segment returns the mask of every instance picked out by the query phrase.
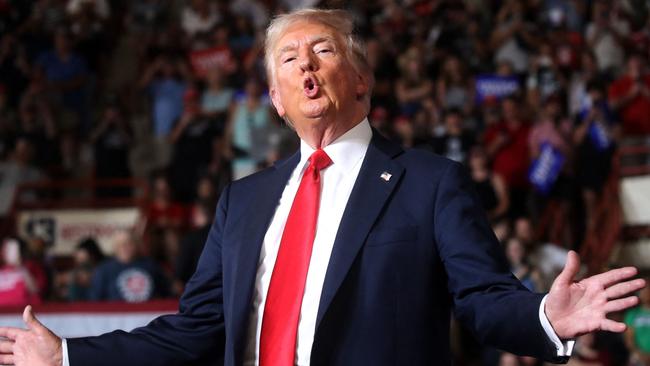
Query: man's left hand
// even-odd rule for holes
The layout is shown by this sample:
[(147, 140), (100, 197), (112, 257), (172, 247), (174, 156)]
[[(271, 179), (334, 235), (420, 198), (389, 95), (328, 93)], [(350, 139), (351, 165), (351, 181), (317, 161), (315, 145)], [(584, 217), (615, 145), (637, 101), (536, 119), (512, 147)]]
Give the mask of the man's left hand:
[(626, 267), (612, 270), (575, 282), (574, 279), (580, 269), (580, 261), (576, 252), (570, 250), (565, 267), (555, 280), (548, 295), (545, 306), (545, 313), (549, 321), (559, 338), (564, 340), (572, 339), (584, 334), (600, 330), (615, 332), (625, 332), (626, 324), (606, 318), (607, 313), (622, 311), (638, 304), (638, 298), (631, 294), (647, 285), (643, 279), (629, 279), (637, 275), (637, 269), (633, 267)]

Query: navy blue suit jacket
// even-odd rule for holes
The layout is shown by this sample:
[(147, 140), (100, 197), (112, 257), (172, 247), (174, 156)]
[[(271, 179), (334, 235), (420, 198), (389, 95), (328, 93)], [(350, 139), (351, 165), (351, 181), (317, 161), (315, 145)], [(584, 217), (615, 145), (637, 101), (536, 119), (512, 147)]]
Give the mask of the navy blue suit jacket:
[[(450, 363), (449, 328), (451, 311), (485, 344), (518, 354), (529, 355), (552, 361), (562, 361), (540, 325), (538, 310), (542, 295), (529, 292), (510, 274), (499, 244), (495, 238), (473, 191), (471, 182), (461, 165), (424, 151), (404, 150), (375, 132), (347, 205), (337, 234), (322, 291), (311, 358), (311, 365), (444, 365)], [(300, 157), (298, 153), (273, 167), (233, 183), (225, 189), (218, 205), (216, 218), (197, 268), (182, 297), (178, 314), (161, 317), (130, 333), (119, 331), (97, 337), (68, 339), (70, 366), (93, 365), (209, 365), (222, 361), (227, 366), (242, 365), (256, 273), (261, 245), (284, 188)], [(380, 177), (384, 171), (393, 175), (388, 181)]]

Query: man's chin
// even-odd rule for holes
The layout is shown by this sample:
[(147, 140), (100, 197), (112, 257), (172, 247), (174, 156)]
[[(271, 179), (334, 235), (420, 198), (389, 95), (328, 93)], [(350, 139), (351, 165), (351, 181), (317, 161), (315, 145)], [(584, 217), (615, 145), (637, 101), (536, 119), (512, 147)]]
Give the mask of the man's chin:
[(322, 119), (326, 117), (328, 113), (328, 105), (323, 105), (319, 103), (310, 103), (304, 106), (301, 110), (302, 117), (306, 119), (313, 120), (318, 120)]

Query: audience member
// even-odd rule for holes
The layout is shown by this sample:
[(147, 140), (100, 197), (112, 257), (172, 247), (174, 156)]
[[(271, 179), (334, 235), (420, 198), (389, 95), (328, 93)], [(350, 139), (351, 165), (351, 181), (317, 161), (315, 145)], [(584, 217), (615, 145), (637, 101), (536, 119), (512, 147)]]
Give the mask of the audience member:
[(140, 224), (145, 226), (144, 230), (148, 232), (152, 230), (170, 228), (184, 228), (186, 225), (186, 212), (184, 206), (175, 200), (167, 177), (164, 173), (160, 172), (154, 174), (151, 180), (149, 201), (140, 219)]
[(23, 245), (16, 239), (9, 238), (4, 240), (0, 248), (0, 306), (24, 306), (28, 304), (40, 303), (41, 300), (40, 291), (37, 281), (27, 267), (23, 264), (24, 243)]
[(165, 297), (169, 294), (168, 280), (164, 276), (162, 270), (152, 259), (139, 256), (138, 247), (132, 233), (125, 231), (116, 233), (113, 239), (114, 257), (106, 260), (98, 266), (94, 273), (88, 299), (96, 301), (102, 300), (134, 302), (141, 302), (156, 298)]
[(221, 14), (217, 11), (217, 7), (216, 3), (208, 0), (191, 0), (183, 8), (181, 16), (181, 25), (184, 32), (191, 37), (198, 33), (211, 31), (212, 27), (222, 20)]
[(432, 95), (434, 89), (434, 85), (430, 79), (426, 77), (422, 57), (421, 51), (412, 47), (402, 54), (398, 61), (400, 72), (400, 76), (395, 82), (395, 96), (399, 104), (400, 113), (411, 118), (421, 107), (423, 101)]
[[(119, 106), (115, 96), (109, 96), (104, 110), (97, 125), (90, 134), (89, 139), (94, 146), (95, 179), (112, 179), (127, 178), (131, 176), (129, 165), (129, 158), (130, 148), (132, 144), (132, 134), (128, 125), (123, 109)], [(98, 189), (98, 195), (107, 197), (130, 196), (130, 189), (126, 188), (112, 189), (103, 187)]]
[(609, 102), (614, 111), (618, 113), (625, 133), (636, 135), (650, 134), (650, 91), (650, 74), (646, 69), (647, 60), (643, 55), (633, 54), (628, 59), (625, 74), (610, 85), (609, 90)]
[[(17, 138), (14, 148), (8, 160), (4, 162), (0, 162), (0, 197), (4, 197), (0, 202), (0, 217), (7, 216), (15, 198), (16, 190), (21, 183), (32, 182), (38, 181), (45, 178), (42, 172), (36, 167), (32, 163), (34, 152), (33, 146), (26, 138)], [(35, 196), (27, 194), (20, 198), (28, 199), (33, 201)]]
[(208, 71), (206, 79), (207, 85), (201, 96), (201, 112), (204, 116), (213, 120), (213, 123), (217, 125), (219, 131), (223, 131), (234, 96), (234, 90), (227, 85), (224, 79), (223, 71), (215, 66)]
[(71, 116), (62, 118), (69, 120), (64, 125), (75, 125), (83, 131), (87, 131), (89, 127), (89, 119), (87, 83), (89, 75), (87, 61), (74, 51), (70, 31), (64, 28), (60, 28), (54, 34), (54, 46), (52, 50), (41, 53), (35, 62), (37, 78), (42, 77), (45, 82), (45, 89), (52, 105), (63, 109), (59, 111), (58, 116)]
[(603, 85), (595, 81), (588, 83), (587, 88), (589, 98), (578, 117), (573, 135), (573, 141), (576, 147), (576, 176), (581, 189), (585, 208), (586, 224), (588, 228), (594, 227), (593, 214), (598, 200), (598, 196), (609, 175), (611, 164), (611, 160), (618, 134), (618, 126), (613, 117), (604, 94)]
[(211, 159), (214, 139), (219, 135), (219, 126), (211, 119), (204, 116), (200, 111), (198, 92), (193, 89), (188, 89), (183, 97), (184, 108), (183, 113), (173, 129), (170, 140), (174, 145), (174, 149), (170, 166), (170, 183), (175, 194), (175, 198), (184, 203), (192, 202), (195, 198), (195, 190), (201, 171), (206, 169)]
[(623, 39), (628, 31), (627, 24), (616, 18), (616, 13), (612, 11), (612, 7), (610, 1), (600, 0), (596, 0), (592, 6), (591, 11), (591, 21), (587, 26), (585, 32), (585, 36), (587, 43), (594, 53), (597, 61), (600, 72), (611, 75), (613, 71), (622, 66), (624, 58)]
[(249, 79), (246, 83), (244, 95), (236, 102), (231, 114), (226, 135), (232, 143), (233, 155), (233, 179), (239, 179), (256, 171), (261, 163), (266, 161), (266, 153), (269, 148), (268, 131), (271, 126), (271, 112), (269, 102), (263, 95), (264, 89), (257, 79)]
[(73, 256), (74, 260), (74, 266), (67, 275), (67, 280), (65, 284), (64, 295), (65, 299), (72, 302), (77, 301), (88, 301), (90, 298), (89, 294), (94, 273), (97, 268), (103, 261), (105, 257), (97, 242), (91, 238), (87, 238), (78, 243)]
[(476, 142), (475, 138), (472, 133), (463, 126), (464, 123), (463, 116), (460, 110), (452, 108), (444, 112), (444, 124), (445, 132), (440, 136), (436, 136), (430, 141), (434, 152), (450, 159), (464, 164), (467, 163), (469, 152)]
[[(187, 87), (185, 80), (190, 74), (184, 62), (167, 55), (161, 55), (156, 58), (148, 65), (139, 81), (139, 86), (147, 91), (150, 96), (151, 102), (151, 115), (153, 124), (154, 136), (166, 138), (171, 133), (174, 123), (181, 115), (183, 111), (183, 96)], [(166, 144), (166, 140), (161, 143)]]
[(487, 128), (485, 135), (485, 144), (488, 155), (492, 160), (492, 165), (494, 172), (502, 176), (509, 189), (510, 195), (510, 212), (512, 216), (519, 216), (526, 211), (526, 192), (528, 185), (528, 180), (527, 176), (529, 164), (529, 152), (528, 145), (530, 126), (523, 118), (519, 108), (519, 101), (514, 97), (510, 96), (503, 99), (501, 103), (502, 115), (502, 121)]
[(508, 188), (503, 178), (499, 174), (494, 172), (490, 169), (485, 151), (479, 147), (475, 147), (470, 151), (468, 162), (471, 177), (474, 183), (476, 191), (481, 202), (490, 219), (496, 222), (507, 213), (509, 207), (510, 201), (508, 194)]

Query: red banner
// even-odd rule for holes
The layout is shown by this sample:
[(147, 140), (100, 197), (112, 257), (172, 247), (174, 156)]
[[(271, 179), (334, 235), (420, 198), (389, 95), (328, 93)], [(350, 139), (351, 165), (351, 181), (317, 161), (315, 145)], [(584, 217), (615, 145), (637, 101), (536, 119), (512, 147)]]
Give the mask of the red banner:
[(231, 50), (225, 46), (219, 46), (211, 48), (194, 51), (189, 54), (190, 62), (195, 74), (200, 77), (204, 77), (211, 68), (218, 68), (224, 70), (226, 74), (234, 70), (235, 64)]

